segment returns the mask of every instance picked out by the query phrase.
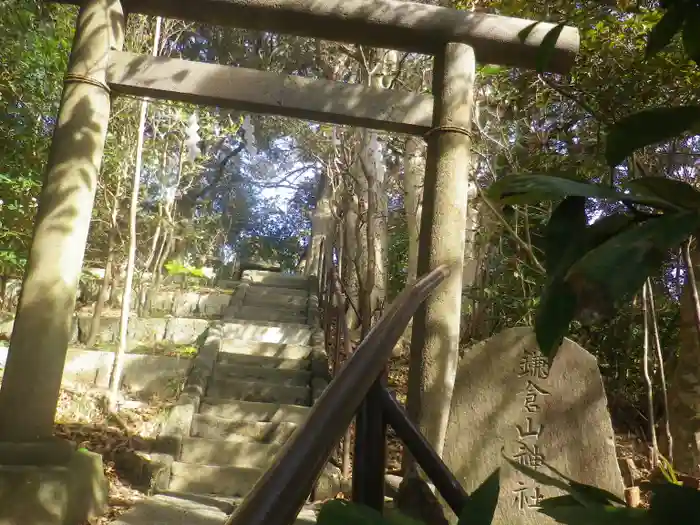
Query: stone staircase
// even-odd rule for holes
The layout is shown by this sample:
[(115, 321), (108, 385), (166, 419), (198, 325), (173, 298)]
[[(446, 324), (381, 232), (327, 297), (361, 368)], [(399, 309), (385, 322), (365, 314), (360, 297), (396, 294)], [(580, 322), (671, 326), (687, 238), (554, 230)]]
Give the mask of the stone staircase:
[[(304, 420), (311, 406), (328, 383), (327, 360), (323, 347), (323, 335), (318, 328), (317, 297), (308, 278), (248, 270), (234, 294), (221, 322), (212, 325), (196, 359), (184, 390), (172, 412), (157, 445), (159, 453), (154, 455), (161, 468), (155, 479), (154, 488), (160, 495), (150, 499), (157, 504), (167, 507), (204, 504), (218, 507), (222, 519), (249, 491), (275, 459), (282, 446)], [(339, 482), (332, 473), (324, 472), (319, 485), (326, 488), (325, 498)], [(311, 508), (305, 508), (297, 520), (298, 524), (314, 523), (315, 515)], [(129, 521), (122, 516), (122, 525), (157, 523), (154, 518)], [(219, 523), (215, 521), (199, 520), (189, 511), (181, 510), (189, 515), (187, 524)]]

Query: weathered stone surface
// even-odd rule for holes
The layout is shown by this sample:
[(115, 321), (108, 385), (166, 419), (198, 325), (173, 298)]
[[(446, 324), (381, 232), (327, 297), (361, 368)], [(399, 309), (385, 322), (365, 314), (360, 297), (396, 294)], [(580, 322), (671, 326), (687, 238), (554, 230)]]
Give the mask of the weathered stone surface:
[[(106, 343), (112, 343), (118, 341), (119, 327), (120, 318), (116, 317), (102, 317), (100, 324), (100, 331), (98, 336), (96, 342), (105, 344)], [(90, 329), (92, 321), (92, 315), (82, 315), (78, 317), (78, 323), (79, 339), (83, 344), (87, 339), (90, 333)]]
[(102, 514), (106, 506), (108, 497), (108, 485), (103, 473), (102, 456), (86, 451), (73, 452), (71, 460), (62, 465), (28, 466), (0, 466), (0, 523), (10, 525), (40, 524), (45, 525), (62, 525), (84, 523), (93, 518)]
[(193, 315), (197, 310), (200, 297), (198, 293), (194, 292), (187, 292), (179, 295), (175, 298), (173, 306), (172, 313), (175, 317), (187, 317)]
[(327, 463), (321, 473), (318, 479), (313, 492), (313, 499), (316, 501), (328, 500), (336, 497), (343, 489), (343, 484), (342, 475), (340, 469), (334, 465)]
[(157, 294), (149, 290), (147, 298), (148, 303), (152, 312), (168, 313), (172, 312), (174, 302), (178, 292), (168, 291), (159, 291)]
[[(126, 353), (122, 381), (122, 387), (127, 389), (133, 394), (137, 394), (141, 397), (148, 398), (153, 395), (157, 395), (162, 398), (167, 398), (175, 395), (185, 377), (192, 363), (191, 359), (179, 357), (159, 356)], [(68, 348), (65, 364), (63, 371), (62, 385), (67, 386), (81, 385), (90, 387), (107, 388), (115, 354), (110, 351), (88, 350), (80, 348)], [(7, 347), (0, 347), (0, 368), (5, 366), (8, 351)]]
[(230, 293), (211, 293), (200, 295), (198, 306), (198, 310), (200, 314), (206, 317), (221, 315), (224, 309), (228, 306), (232, 296)]
[(184, 318), (172, 318), (167, 320), (167, 325), (165, 331), (164, 338), (168, 341), (178, 344), (188, 344), (193, 343), (202, 335), (209, 325), (208, 321), (204, 319)]
[[(166, 333), (166, 325), (169, 325), (168, 320), (163, 318), (139, 318), (133, 317), (129, 319), (127, 331), (127, 337), (129, 341), (129, 347), (133, 346), (137, 343), (146, 343), (162, 341), (165, 337)], [(118, 337), (113, 340), (118, 343)], [(135, 343), (132, 346), (131, 342)]]
[(5, 339), (9, 340), (13, 329), (14, 324), (14, 320), (12, 319), (6, 321), (0, 322), (0, 340)]
[[(443, 458), (469, 493), (475, 490), (496, 468), (501, 467), (501, 493), (493, 525), (536, 525), (556, 523), (535, 510), (538, 499), (561, 495), (561, 491), (538, 484), (518, 472), (503, 460), (502, 453), (526, 465), (547, 472), (541, 463), (543, 459), (568, 476), (580, 482), (601, 487), (622, 497), (624, 489), (615, 454), (614, 437), (601, 377), (594, 357), (573, 341), (565, 339), (550, 369), (540, 353), (531, 328), (512, 328), (468, 349), (459, 362)], [(452, 521), (456, 521), (454, 514), (449, 513)]]

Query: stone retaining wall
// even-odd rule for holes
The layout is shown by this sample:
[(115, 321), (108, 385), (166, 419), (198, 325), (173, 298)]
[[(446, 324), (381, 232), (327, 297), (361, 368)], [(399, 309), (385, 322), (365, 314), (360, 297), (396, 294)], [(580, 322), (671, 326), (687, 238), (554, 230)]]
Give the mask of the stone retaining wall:
[[(178, 388), (191, 366), (193, 359), (182, 357), (157, 356), (137, 354), (126, 354), (124, 371), (122, 379), (122, 387), (145, 398), (155, 395), (162, 397), (171, 397), (177, 394)], [(70, 348), (67, 353), (62, 382), (64, 386), (77, 384), (89, 387), (107, 388), (114, 358), (114, 352)], [(4, 368), (8, 351), (8, 347), (0, 347), (0, 368)]]
[[(186, 318), (144, 318), (130, 317), (127, 335), (129, 342), (129, 348), (134, 348), (142, 344), (165, 342), (177, 344), (195, 344), (208, 327), (210, 321), (206, 319)], [(99, 344), (117, 344), (119, 331), (119, 317), (106, 317), (101, 320), (100, 327), (100, 334), (97, 340)], [(92, 316), (88, 315), (74, 316), (73, 332), (70, 340), (70, 344), (85, 343), (89, 334)], [(13, 320), (0, 323), (0, 340), (9, 339), (12, 331)]]

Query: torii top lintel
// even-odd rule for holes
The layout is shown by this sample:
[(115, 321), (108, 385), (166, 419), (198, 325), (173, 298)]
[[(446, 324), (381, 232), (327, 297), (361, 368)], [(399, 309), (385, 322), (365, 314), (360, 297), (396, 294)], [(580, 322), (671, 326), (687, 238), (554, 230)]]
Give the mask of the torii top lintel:
[[(219, 25), (258, 30), (430, 54), (437, 53), (446, 42), (464, 43), (473, 46), (478, 61), (483, 64), (495, 64), (532, 69), (536, 67), (539, 47), (547, 33), (555, 28), (554, 24), (481, 13), (475, 13), (399, 0), (121, 0), (126, 11)], [(545, 65), (551, 72), (567, 72), (572, 65), (578, 51), (580, 38), (577, 28), (565, 26), (561, 31)], [(82, 0), (57, 0), (64, 3), (80, 4)]]

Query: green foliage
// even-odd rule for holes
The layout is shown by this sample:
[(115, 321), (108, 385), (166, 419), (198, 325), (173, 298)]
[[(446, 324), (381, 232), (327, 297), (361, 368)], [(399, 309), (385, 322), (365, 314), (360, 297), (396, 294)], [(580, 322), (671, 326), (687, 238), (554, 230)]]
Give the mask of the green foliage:
[[(544, 465), (553, 475), (525, 466), (509, 458), (505, 458), (514, 468), (541, 484), (554, 487), (565, 492), (566, 495), (544, 499), (540, 504), (540, 512), (565, 525), (657, 525), (698, 523), (698, 508), (700, 508), (700, 493), (696, 488), (683, 486), (676, 481), (665, 483), (645, 483), (642, 488), (649, 490), (651, 497), (649, 508), (629, 508), (621, 498), (603, 489), (580, 483), (566, 476), (547, 463)], [(673, 469), (667, 464), (665, 468), (670, 471), (670, 479), (677, 480)]]
[[(421, 522), (406, 516), (397, 510), (383, 515), (375, 510), (366, 506), (352, 502), (337, 499), (328, 501), (322, 506), (317, 518), (317, 525), (421, 525)], [(492, 521), (498, 501), (500, 486), (500, 469), (496, 469), (469, 497), (459, 516), (458, 525), (489, 525)]]
[(181, 275), (192, 277), (205, 279), (207, 278), (205, 274), (203, 269), (186, 265), (176, 259), (165, 264), (164, 267), (170, 276)]
[[(694, 104), (670, 107), (657, 107), (636, 112), (621, 119), (611, 126), (608, 134), (606, 150), (606, 158), (609, 166), (616, 166), (637, 150), (656, 143), (668, 140), (696, 128), (700, 120), (700, 108)], [(648, 33), (645, 54), (647, 60), (652, 58), (666, 48), (677, 33), (681, 30), (683, 46), (686, 54), (697, 63), (700, 58), (700, 8), (696, 2), (681, 0), (670, 0), (662, 4), (666, 11), (653, 28)]]
[(635, 151), (646, 146), (669, 140), (693, 128), (700, 120), (700, 106), (683, 106), (681, 107), (663, 107), (650, 109), (638, 112), (621, 119), (612, 126), (607, 136), (606, 153), (607, 162), (611, 166), (616, 166)]
[(458, 525), (488, 525), (492, 522), (495, 511), (497, 505), (500, 488), (500, 469), (496, 469), (472, 494), (467, 500), (459, 515)]
[(72, 34), (71, 20), (76, 8), (46, 4), (29, 0), (0, 0), (0, 247), (15, 255), (3, 257), (3, 266), (10, 265), (12, 273), (22, 268), (15, 262), (26, 258), (32, 232), (32, 225), (46, 157), (50, 143), (53, 123), (57, 110)]
[[(547, 260), (548, 283), (542, 295), (535, 320), (537, 341), (544, 354), (553, 357), (575, 316), (610, 316), (615, 303), (627, 299), (638, 291), (646, 279), (661, 266), (669, 250), (676, 248), (700, 227), (700, 200), (692, 187), (679, 181), (666, 183), (642, 179), (626, 185), (627, 193), (610, 187), (553, 176), (535, 175), (516, 175), (504, 178), (489, 189), (489, 196), (502, 204), (517, 202), (535, 202), (565, 197), (552, 214), (545, 232), (545, 253)], [(631, 209), (630, 214), (614, 214), (587, 226), (585, 216), (585, 200), (594, 197), (625, 202)], [(633, 205), (654, 206), (667, 212), (662, 214), (640, 213)]]
[(0, 275), (7, 276), (17, 276), (22, 274), (26, 265), (26, 259), (19, 256), (16, 251), (8, 250), (0, 250)]

